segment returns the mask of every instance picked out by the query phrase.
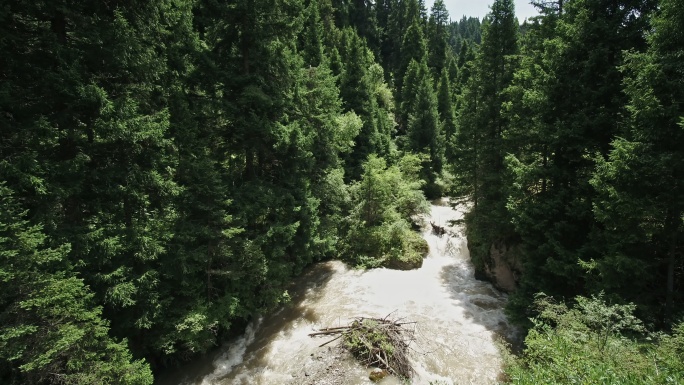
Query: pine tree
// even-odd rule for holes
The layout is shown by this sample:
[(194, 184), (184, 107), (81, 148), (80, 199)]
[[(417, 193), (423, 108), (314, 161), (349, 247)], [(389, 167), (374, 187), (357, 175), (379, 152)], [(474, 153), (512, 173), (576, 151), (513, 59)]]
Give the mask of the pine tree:
[(449, 21), (449, 15), (443, 0), (436, 0), (432, 6), (427, 30), (428, 32), (428, 49), (429, 53), (428, 60), (428, 64), (432, 71), (436, 79), (446, 64), (447, 58), (448, 36), (447, 29), (447, 25)]
[(596, 277), (595, 288), (618, 294), (645, 307), (661, 321), (671, 325), (674, 320), (675, 304), (679, 303), (682, 295), (680, 288), (682, 259), (682, 244), (684, 208), (684, 120), (684, 109), (680, 102), (684, 96), (684, 83), (681, 76), (683, 68), (680, 58), (684, 51), (680, 26), (684, 19), (684, 13), (677, 1), (664, 1), (652, 21), (653, 34), (649, 36), (649, 49), (646, 53), (630, 52), (623, 68), (627, 75), (624, 84), (629, 101), (627, 108), (629, 115), (626, 132), (612, 141), (612, 148), (606, 160), (599, 156), (596, 173), (590, 181), (599, 194), (593, 210), (603, 227), (604, 241), (607, 246), (604, 256), (595, 260), (591, 266)]
[(144, 361), (133, 360), (125, 341), (117, 342), (108, 335), (109, 325), (101, 316), (101, 308), (94, 303), (94, 295), (72, 269), (67, 257), (70, 249), (68, 243), (54, 248), (47, 246), (48, 240), (40, 225), (31, 225), (27, 219), (27, 212), (22, 209), (13, 193), (4, 184), (0, 184), (0, 294), (0, 376), (4, 384), (46, 384), (57, 383), (88, 384), (99, 383), (152, 385), (153, 379), (149, 366)]
[[(26, 198), (26, 207), (36, 214), (55, 243), (70, 243), (72, 247), (68, 257), (95, 294), (96, 301), (104, 306), (103, 315), (113, 320), (112, 329), (117, 336), (130, 335), (136, 343), (139, 331), (151, 328), (162, 312), (158, 288), (159, 279), (158, 260), (164, 254), (174, 217), (173, 198), (177, 191), (173, 178), (175, 161), (171, 156), (172, 144), (168, 136), (169, 118), (165, 83), (168, 73), (166, 51), (161, 43), (176, 19), (169, 1), (129, 3), (113, 8), (101, 3), (85, 3), (69, 6), (60, 2), (17, 4), (9, 24), (11, 29), (26, 31), (13, 37), (23, 49), (8, 56), (28, 63), (21, 69), (16, 61), (9, 62), (10, 89), (19, 90), (22, 84), (36, 84), (15, 94), (7, 108), (13, 121), (10, 127), (31, 128), (27, 140), (37, 140), (33, 146), (17, 146), (21, 141), (5, 147), (10, 187)], [(41, 159), (41, 164), (27, 168), (17, 159)], [(13, 128), (4, 134), (12, 141), (16, 139)], [(30, 20), (49, 20), (45, 23), (33, 24)]]
[(407, 1), (389, 0), (389, 4), (390, 12), (388, 16), (386, 31), (386, 35), (381, 53), (383, 60), (383, 64), (392, 76), (396, 82), (402, 79), (397, 79), (401, 65), (401, 61), (402, 57), (401, 53), (402, 39), (408, 26), (405, 17), (405, 8), (408, 3)]
[[(403, 79), (412, 59), (419, 63), (424, 60), (427, 60), (427, 44), (421, 23), (419, 18), (414, 18), (409, 25), (403, 37), (401, 48), (401, 62), (399, 70), (397, 74), (397, 79)], [(397, 92), (402, 92), (403, 84), (400, 82), (397, 87)]]
[(368, 47), (375, 55), (378, 55), (380, 51), (380, 30), (377, 18), (377, 3), (373, 1), (363, 0), (352, 0), (350, 8), (350, 26), (355, 27), (360, 37), (361, 37), (365, 40)]
[[(345, 29), (344, 34), (345, 71), (340, 78), (340, 92), (345, 110), (355, 112), (364, 123), (359, 135), (354, 139), (355, 145), (352, 152), (345, 157), (347, 178), (356, 179), (362, 174), (361, 165), (369, 155), (374, 153), (382, 155), (389, 151), (389, 140), (393, 124), (387, 120), (388, 106), (380, 106), (378, 96), (379, 88), (384, 82), (370, 71), (374, 58), (362, 39), (352, 29)], [(382, 75), (381, 67), (377, 68)]]
[(506, 198), (504, 187), (504, 158), (509, 149), (505, 140), (505, 132), (510, 124), (501, 113), (506, 98), (505, 91), (512, 81), (518, 52), (517, 37), (518, 26), (515, 18), (513, 1), (509, 0), (494, 1), (484, 25), (482, 44), (475, 60), (475, 72), (469, 80), (463, 95), (464, 102), (460, 109), (459, 133), (456, 139), (456, 173), (461, 185), (461, 192), (471, 194), (474, 206), (467, 219), (471, 245), (471, 253), (478, 269), (483, 269), (488, 260), (490, 247), (495, 240), (510, 236), (510, 230), (507, 225)]
[(549, 294), (569, 296), (579, 294), (587, 289), (586, 273), (577, 260), (589, 261), (600, 256), (600, 227), (596, 223), (592, 209), (596, 196), (590, 181), (595, 165), (591, 155), (599, 153), (605, 156), (608, 152), (626, 101), (621, 85), (624, 76), (620, 71), (623, 50), (632, 49), (641, 50), (644, 46), (643, 31), (651, 4), (640, 2), (574, 1), (563, 5), (563, 14), (551, 10), (542, 18), (541, 27), (546, 41), (540, 44), (540, 57), (533, 60), (539, 79), (533, 82), (528, 105), (534, 112), (530, 120), (533, 124), (526, 158), (511, 158), (511, 171), (515, 175), (508, 205), (515, 227), (525, 246), (525, 274), (522, 281), (522, 288), (511, 303), (515, 307), (528, 305), (533, 292), (543, 291)]
[(416, 60), (412, 60), (409, 64), (405, 75), (403, 81), (404, 86), (400, 95), (399, 96), (400, 103), (397, 116), (399, 126), (398, 135), (406, 135), (408, 128), (409, 117), (416, 109), (416, 103), (417, 87), (419, 83), (419, 73), (421, 66)]
[(437, 98), (434, 92), (432, 76), (425, 59), (421, 63), (416, 65), (415, 84), (410, 87), (406, 83), (405, 88), (410, 88), (415, 93), (411, 95), (405, 95), (403, 107), (408, 117), (407, 126), (407, 150), (417, 153), (423, 153), (427, 155), (427, 160), (423, 166), (422, 177), (427, 181), (426, 194), (429, 198), (439, 194), (437, 191), (433, 191), (437, 176), (441, 173), (443, 164), (445, 140), (439, 118)]
[(303, 32), (300, 36), (300, 41), (299, 45), (305, 65), (316, 66), (320, 65), (323, 60), (324, 49), (323, 48), (323, 25), (320, 17), (319, 8), (319, 4), (317, 0), (310, 0), (310, 1), (306, 9), (306, 18)]
[(450, 80), (448, 68), (446, 67), (442, 69), (438, 85), (438, 91), (437, 95), (438, 103), (438, 108), (442, 130), (445, 142), (445, 160), (450, 163), (454, 158), (453, 150), (451, 144), (455, 140), (456, 130), (456, 121), (455, 110), (453, 104), (452, 90), (452, 85)]

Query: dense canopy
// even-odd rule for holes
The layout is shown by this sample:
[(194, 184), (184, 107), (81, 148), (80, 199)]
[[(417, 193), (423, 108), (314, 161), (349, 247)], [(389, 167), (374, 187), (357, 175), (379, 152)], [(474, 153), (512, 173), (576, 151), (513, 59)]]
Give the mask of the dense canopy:
[[(590, 337), (605, 330), (568, 322), (577, 319), (588, 325), (586, 306), (626, 309), (619, 317), (639, 317), (638, 328), (611, 329), (610, 337), (641, 339), (645, 330), (675, 331), (674, 335), (649, 341), (670, 378), (683, 378), (672, 358), (681, 354), (684, 277), (684, 4), (683, 0), (637, 1), (573, 0), (533, 1), (541, 15), (519, 26), (512, 0), (495, 0), (487, 17), (451, 20), (442, 0), (427, 11), (423, 0), (148, 0), (92, 2), (21, 0), (0, 6), (0, 384), (153, 384), (154, 373), (207, 351), (255, 317), (288, 301), (287, 285), (307, 266), (323, 259), (340, 258), (355, 266), (409, 268), (421, 265), (426, 246), (412, 227), (413, 219), (428, 208), (427, 199), (450, 195), (473, 203), (466, 218), (469, 246), (478, 275), (494, 280), (493, 265), (507, 262), (517, 277), (509, 305), (510, 317), (530, 329), (529, 352), (544, 351), (543, 337), (576, 338), (578, 329)], [(510, 371), (520, 379), (566, 381), (534, 355)], [(569, 301), (567, 307), (552, 307), (553, 299)], [(554, 319), (543, 312), (551, 308), (559, 311)], [(508, 262), (495, 258), (508, 249)]]

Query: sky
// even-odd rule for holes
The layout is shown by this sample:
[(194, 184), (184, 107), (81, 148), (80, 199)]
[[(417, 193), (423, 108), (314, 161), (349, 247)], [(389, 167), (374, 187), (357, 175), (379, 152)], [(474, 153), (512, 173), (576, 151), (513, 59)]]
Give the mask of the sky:
[[(446, 6), (452, 21), (456, 21), (460, 20), (462, 16), (466, 16), (479, 17), (480, 21), (489, 11), (489, 7), (493, 2), (495, 0), (443, 0)], [(515, 0), (515, 5), (516, 15), (520, 23), (526, 18), (537, 15), (536, 9), (529, 3), (529, 0)], [(435, 0), (426, 0), (425, 2), (428, 12), (434, 1)]]

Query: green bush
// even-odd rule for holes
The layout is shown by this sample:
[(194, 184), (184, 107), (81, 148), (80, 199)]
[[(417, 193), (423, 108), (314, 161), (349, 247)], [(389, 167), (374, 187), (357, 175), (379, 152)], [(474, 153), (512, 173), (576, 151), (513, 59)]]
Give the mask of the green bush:
[(672, 335), (647, 335), (642, 324), (634, 315), (634, 305), (611, 305), (606, 303), (601, 295), (591, 298), (577, 297), (572, 308), (544, 295), (538, 295), (535, 302), (540, 315), (532, 320), (534, 325), (525, 339), (526, 348), (520, 357), (510, 359), (506, 369), (507, 382), (517, 384), (678, 384), (684, 383), (684, 323), (679, 324)]
[(373, 267), (384, 266), (402, 269), (419, 268), (427, 251), (427, 244), (418, 234), (411, 230), (410, 222), (415, 215), (428, 212), (429, 205), (420, 189), (423, 183), (419, 178), (420, 158), (415, 155), (409, 154), (403, 156), (394, 164), (388, 165), (385, 159), (372, 155), (363, 166), (364, 172), (360, 181), (351, 186), (350, 190), (354, 208), (347, 219), (348, 227), (344, 257), (359, 267)]

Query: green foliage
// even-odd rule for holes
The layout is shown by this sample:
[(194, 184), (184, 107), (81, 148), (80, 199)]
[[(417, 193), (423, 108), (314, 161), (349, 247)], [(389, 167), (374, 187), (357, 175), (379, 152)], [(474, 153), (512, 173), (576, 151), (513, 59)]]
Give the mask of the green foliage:
[(471, 197), (474, 206), (466, 218), (471, 255), (477, 269), (482, 272), (489, 259), (489, 250), (495, 241), (511, 238), (510, 218), (505, 206), (507, 187), (504, 160), (507, 153), (514, 150), (508, 140), (508, 132), (511, 128), (508, 116), (500, 113), (510, 98), (505, 91), (513, 81), (513, 74), (517, 67), (518, 33), (513, 1), (495, 1), (484, 24), (482, 44), (473, 64), (473, 70), (460, 96), (458, 128), (452, 142), (454, 147), (450, 151), (456, 184), (454, 189), (457, 195)]
[[(486, 264), (493, 242), (502, 240), (507, 244), (523, 245), (517, 257), (524, 267), (519, 289), (509, 303), (518, 316), (526, 314), (533, 293), (541, 289), (560, 295), (573, 295), (605, 289), (614, 294), (610, 281), (595, 276), (598, 257), (603, 251), (604, 226), (596, 224), (591, 210), (596, 194), (589, 183), (594, 167), (590, 154), (598, 152), (605, 156), (609, 138), (616, 133), (625, 99), (619, 87), (621, 54), (613, 49), (617, 46), (639, 48), (643, 46), (644, 18), (625, 16), (648, 13), (650, 4), (641, 2), (610, 3), (576, 2), (568, 3), (542, 2), (543, 14), (526, 31), (520, 56), (514, 48), (505, 55), (499, 54), (514, 43), (499, 45), (516, 35), (515, 26), (505, 17), (511, 4), (500, 3), (485, 22), (483, 41), (474, 66), (467, 66), (467, 46), (462, 49), (459, 62), (459, 76), (469, 80), (458, 97), (459, 110), (458, 129), (453, 145), (457, 193), (474, 197), (474, 208), (467, 218), (471, 255), (478, 266)], [(614, 259), (604, 265), (626, 289), (630, 282)], [(624, 268), (639, 270), (636, 264)]]
[(70, 268), (66, 256), (70, 249), (68, 245), (51, 248), (46, 246), (47, 238), (39, 225), (31, 225), (26, 219), (26, 212), (21, 209), (12, 193), (5, 185), (0, 184), (0, 299), (0, 380), (7, 384), (31, 383), (36, 384), (60, 383), (79, 384), (152, 384), (153, 380), (150, 369), (144, 361), (133, 360), (125, 341), (119, 343), (108, 336), (109, 324), (102, 317), (101, 308), (93, 301), (94, 295)]
[(468, 17), (464, 14), (459, 21), (453, 21), (448, 25), (449, 37), (449, 44), (453, 51), (457, 53), (463, 51), (467, 45), (477, 45), (481, 44), (482, 35), (481, 26), (481, 20), (476, 17)]
[(385, 159), (372, 155), (363, 166), (364, 172), (360, 181), (351, 186), (352, 210), (348, 219), (349, 227), (346, 241), (347, 247), (343, 255), (355, 264), (370, 267), (384, 264), (402, 268), (409, 268), (420, 266), (426, 250), (425, 243), (411, 228), (410, 222), (415, 215), (428, 211), (428, 205), (420, 189), (423, 183), (419, 178), (420, 158), (415, 155), (404, 155), (395, 165), (387, 165)]
[(443, 68), (439, 79), (437, 95), (438, 107), (441, 125), (441, 131), (443, 135), (443, 140), (445, 144), (445, 161), (451, 161), (454, 159), (453, 148), (448, 144), (453, 143), (457, 131), (456, 122), (456, 112), (454, 106), (454, 99), (452, 93), (452, 82), (450, 79), (449, 71), (447, 67)]
[(449, 22), (449, 15), (443, 0), (436, 0), (433, 5), (430, 11), (430, 16), (427, 31), (429, 51), (428, 63), (436, 77), (440, 74), (446, 63), (447, 58), (448, 36), (447, 26)]
[(367, 342), (372, 346), (378, 346), (389, 356), (391, 356), (393, 348), (387, 336), (378, 329), (378, 324), (376, 321), (369, 319), (363, 319), (359, 328), (355, 328), (345, 335), (345, 344), (349, 350), (360, 356), (367, 356), (373, 353), (368, 350)]
[(302, 53), (302, 57), (305, 65), (316, 66), (320, 65), (323, 61), (324, 50), (323, 43), (323, 25), (321, 21), (319, 10), (319, 5), (317, 0), (311, 0), (306, 9), (306, 19), (303, 32), (300, 36), (300, 40), (299, 45)]
[[(672, 323), (676, 311), (675, 304), (680, 302), (681, 294), (675, 292), (676, 282), (681, 282), (682, 275), (677, 273), (684, 262), (681, 255), (684, 224), (681, 219), (684, 215), (684, 185), (681, 180), (684, 173), (684, 152), (681, 145), (684, 141), (681, 119), (684, 111), (679, 101), (684, 95), (684, 86), (680, 75), (683, 67), (677, 58), (684, 54), (684, 45), (662, 36), (675, 36), (680, 33), (674, 26), (684, 18), (680, 5), (666, 0), (651, 22), (655, 30), (649, 37), (650, 48), (645, 53), (633, 51), (626, 54), (626, 62), (623, 67), (625, 92), (628, 96), (626, 130), (611, 142), (611, 149), (607, 157), (596, 156), (596, 172), (590, 181), (598, 195), (593, 207), (596, 219), (605, 226), (602, 240), (605, 244), (604, 255), (594, 261), (590, 282), (634, 301), (666, 323)], [(652, 284), (665, 290), (648, 290)]]
[(506, 370), (508, 382), (516, 384), (537, 384), (544, 383), (567, 384), (571, 383), (594, 384), (675, 384), (684, 380), (684, 367), (682, 359), (683, 324), (679, 325), (672, 335), (655, 335), (646, 339), (642, 338), (644, 330), (640, 321), (633, 316), (635, 305), (608, 305), (601, 296), (588, 298), (576, 297), (574, 306), (570, 307), (542, 294), (536, 297), (535, 305), (540, 315), (533, 320), (534, 326), (529, 332), (525, 340), (526, 347), (521, 357), (509, 361)]
[(341, 51), (347, 65), (340, 79), (340, 93), (346, 111), (352, 111), (360, 117), (363, 123), (359, 134), (354, 140), (354, 149), (345, 157), (347, 178), (357, 180), (361, 173), (361, 163), (371, 154), (386, 155), (390, 150), (390, 138), (394, 128), (391, 93), (384, 82), (384, 74), (381, 66), (374, 63), (374, 57), (364, 42), (353, 29), (345, 29), (342, 36)]
[[(411, 216), (427, 207), (420, 190), (420, 159), (407, 155), (366, 178), (380, 181), (382, 193), (365, 204), (360, 196), (362, 165), (372, 155), (394, 156), (395, 102), (389, 74), (375, 60), (381, 45), (375, 3), (327, 1), (203, 1), (156, 0), (121, 3), (17, 2), (0, 7), (0, 171), (3, 199), (0, 276), (2, 281), (0, 382), (18, 383), (149, 383), (152, 379), (145, 358), (157, 369), (207, 351), (245, 321), (288, 300), (284, 287), (308, 264), (362, 246), (348, 240), (368, 230), (380, 242), (382, 255), (405, 264), (422, 258), (425, 246), (409, 224)], [(400, 7), (412, 19), (425, 19), (418, 2)], [(383, 207), (372, 225), (364, 223), (360, 212), (370, 213), (370, 207)]]
[(444, 127), (440, 120), (437, 98), (433, 88), (433, 80), (425, 59), (419, 62), (411, 60), (404, 78), (404, 86), (402, 90), (400, 110), (398, 116), (401, 127), (400, 135), (396, 138), (398, 145), (401, 149), (425, 155), (426, 162), (424, 162), (421, 177), (427, 182), (425, 191), (429, 198), (440, 196), (439, 192), (428, 194), (428, 192), (435, 190), (435, 182), (442, 170), (445, 148)]
[[(10, 383), (151, 383), (147, 359), (157, 368), (205, 352), (247, 320), (288, 300), (285, 288), (305, 266), (323, 258), (342, 257), (359, 266), (418, 267), (428, 248), (411, 226), (414, 216), (429, 209), (424, 196), (439, 196), (452, 181), (455, 194), (472, 197), (473, 209), (465, 218), (473, 260), (481, 271), (495, 240), (521, 244), (524, 273), (511, 305), (517, 318), (526, 318), (533, 294), (540, 290), (569, 297), (604, 290), (607, 298), (632, 300), (649, 323), (670, 327), (681, 309), (683, 216), (682, 83), (681, 2), (671, 0), (658, 3), (638, 1), (602, 1), (542, 2), (542, 16), (527, 27), (520, 50), (512, 0), (496, 1), (484, 23), (470, 17), (450, 24), (443, 1), (436, 1), (428, 21), (423, 1), (257, 0), (228, 2), (163, 0), (110, 3), (37, 0), (0, 6), (0, 192), (3, 208), (0, 217), (0, 381)], [(591, 352), (623, 352), (628, 358), (650, 353), (658, 369), (654, 379), (682, 378), (676, 358), (681, 352), (682, 326), (653, 345), (640, 345), (620, 337), (634, 308), (602, 305), (598, 299), (578, 299), (574, 309), (558, 308), (558, 319), (541, 318), (558, 329), (565, 319), (581, 319), (558, 343), (584, 335)], [(530, 347), (548, 329), (534, 326)], [(653, 373), (640, 358), (630, 358), (643, 373)]]
[(403, 85), (402, 80), (404, 77), (411, 61), (413, 60), (419, 63), (427, 59), (428, 51), (423, 24), (417, 13), (417, 3), (415, 0), (407, 1), (409, 7), (416, 7), (407, 9), (405, 16), (406, 30), (404, 31), (400, 49), (401, 55), (400, 63), (396, 75), (398, 82), (397, 92), (403, 92)]

